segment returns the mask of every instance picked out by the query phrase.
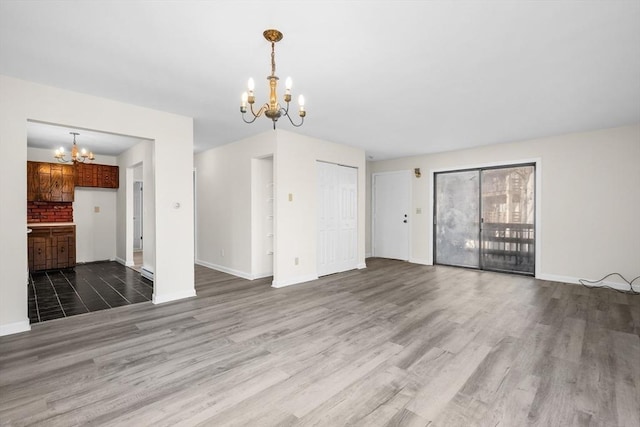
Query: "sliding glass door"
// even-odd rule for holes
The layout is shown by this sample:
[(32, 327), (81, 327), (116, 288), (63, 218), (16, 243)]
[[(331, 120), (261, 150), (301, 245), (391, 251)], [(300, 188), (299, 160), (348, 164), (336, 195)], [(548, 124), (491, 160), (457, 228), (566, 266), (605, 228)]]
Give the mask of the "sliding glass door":
[(435, 174), (434, 245), (435, 263), (499, 271), (534, 274), (535, 268), (535, 165), (523, 165), (445, 172)]
[(479, 171), (472, 170), (446, 173), (438, 173), (435, 177), (435, 211), (434, 240), (436, 244), (436, 263), (468, 267), (478, 268), (480, 261), (478, 240), (480, 232), (479, 211)]

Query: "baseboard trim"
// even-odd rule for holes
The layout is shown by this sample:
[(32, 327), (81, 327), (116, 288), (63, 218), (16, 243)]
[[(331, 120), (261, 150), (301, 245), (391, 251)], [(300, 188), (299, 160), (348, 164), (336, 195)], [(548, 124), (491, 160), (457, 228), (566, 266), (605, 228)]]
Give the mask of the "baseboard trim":
[(274, 276), (272, 272), (265, 272), (267, 273), (262, 273), (254, 275), (252, 275), (252, 279), (249, 280), (251, 280), (260, 279)]
[(125, 260), (121, 258), (117, 257), (111, 260), (117, 262), (119, 262), (118, 263), (127, 267), (133, 267), (135, 264), (133, 262), (127, 263), (126, 260)]
[(155, 274), (154, 272), (149, 266), (143, 265), (140, 270), (140, 274), (145, 278), (153, 282), (154, 282)]
[(365, 269), (367, 268), (366, 263), (367, 262), (362, 262), (357, 265), (357, 269)]
[[(536, 279), (569, 284), (582, 284), (578, 281), (581, 279), (590, 281), (594, 281), (598, 279), (591, 279), (579, 278), (571, 276), (567, 276), (550, 274), (541, 274), (536, 277)], [(631, 288), (628, 284), (624, 283), (608, 281), (602, 281), (601, 284), (612, 288), (618, 290), (623, 291), (627, 291)], [(587, 284), (592, 287), (600, 287), (599, 284)]]
[(304, 283), (318, 279), (318, 275), (312, 274), (311, 275), (295, 277), (290, 279), (284, 280), (277, 280), (279, 281), (274, 280), (272, 283), (272, 288), (280, 288), (293, 285)]
[(3, 325), (0, 325), (0, 336), (10, 335), (30, 331), (31, 329), (30, 323), (28, 319), (24, 321), (15, 322)]
[(409, 261), (411, 263), (430, 266), (432, 265), (432, 263), (425, 259), (415, 258), (410, 258)]
[(194, 297), (197, 295), (195, 289), (193, 289), (185, 292), (179, 292), (161, 295), (154, 294), (152, 299), (153, 304), (160, 304), (173, 301)]
[[(195, 263), (199, 265), (232, 275), (245, 279), (249, 280), (253, 280), (260, 277), (253, 276), (252, 274), (238, 270), (215, 264), (200, 260), (196, 260)], [(262, 276), (265, 277), (270, 277), (268, 276)]]

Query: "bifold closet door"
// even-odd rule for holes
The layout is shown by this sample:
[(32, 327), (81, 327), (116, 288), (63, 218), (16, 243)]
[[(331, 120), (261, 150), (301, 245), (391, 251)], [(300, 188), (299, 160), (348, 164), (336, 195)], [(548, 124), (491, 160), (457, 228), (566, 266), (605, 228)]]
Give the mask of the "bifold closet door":
[(317, 267), (319, 276), (325, 275), (357, 268), (357, 169), (323, 162), (317, 162), (318, 200), (318, 230)]

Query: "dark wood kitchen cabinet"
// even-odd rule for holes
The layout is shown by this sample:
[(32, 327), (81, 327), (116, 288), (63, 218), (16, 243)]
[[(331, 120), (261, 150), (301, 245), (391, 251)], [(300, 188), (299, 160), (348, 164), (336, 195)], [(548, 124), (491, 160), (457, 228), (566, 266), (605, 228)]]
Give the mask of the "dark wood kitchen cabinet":
[(117, 166), (94, 164), (77, 163), (76, 166), (75, 185), (79, 187), (87, 187), (108, 188), (117, 189), (119, 186), (119, 167)]
[(75, 175), (74, 166), (52, 163), (27, 161), (27, 201), (74, 202)]
[(33, 272), (56, 269), (66, 269), (75, 267), (76, 263), (75, 242), (75, 225), (45, 226), (29, 225), (32, 231), (28, 236), (28, 261), (29, 271)]

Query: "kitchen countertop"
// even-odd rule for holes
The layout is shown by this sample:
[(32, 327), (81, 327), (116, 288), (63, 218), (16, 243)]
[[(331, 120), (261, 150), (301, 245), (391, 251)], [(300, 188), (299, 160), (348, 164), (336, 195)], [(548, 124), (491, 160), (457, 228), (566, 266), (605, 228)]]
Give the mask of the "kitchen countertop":
[(68, 226), (75, 225), (75, 223), (73, 222), (50, 222), (46, 223), (28, 223), (27, 226), (29, 228), (39, 227), (64, 226)]

